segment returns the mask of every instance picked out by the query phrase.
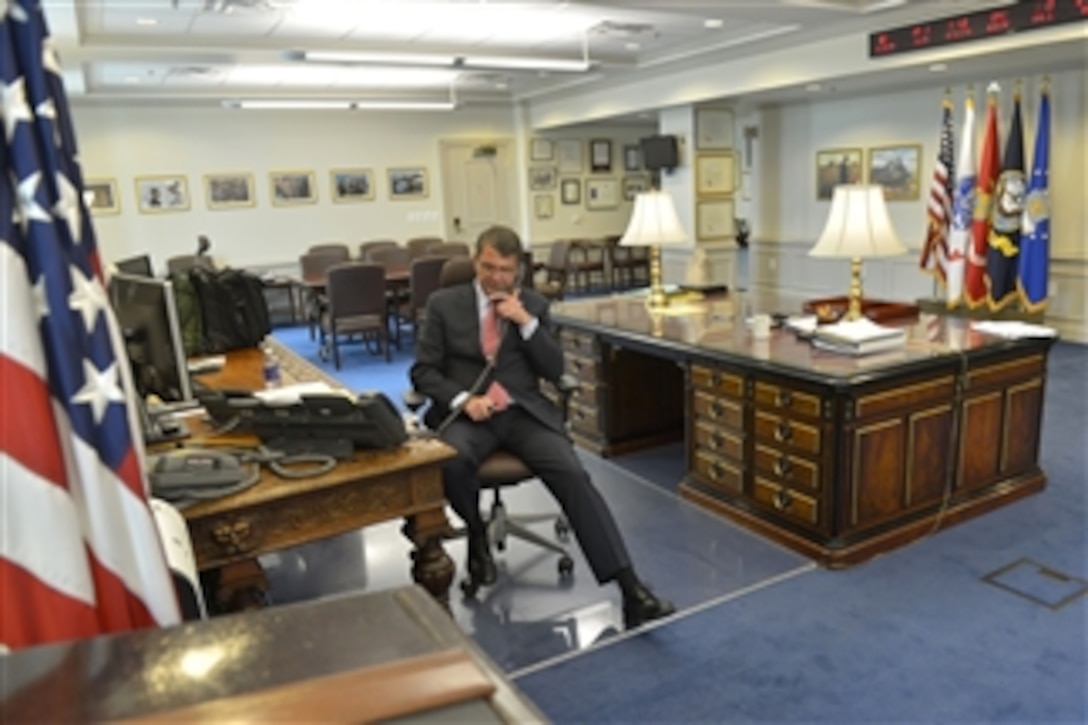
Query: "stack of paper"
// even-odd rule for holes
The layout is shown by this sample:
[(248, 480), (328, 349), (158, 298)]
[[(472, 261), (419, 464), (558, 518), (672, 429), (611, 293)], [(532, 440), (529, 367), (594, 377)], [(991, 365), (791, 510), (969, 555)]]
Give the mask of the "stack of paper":
[(816, 329), (812, 339), (814, 345), (818, 348), (842, 354), (865, 355), (900, 348), (906, 343), (906, 329), (878, 325), (867, 318), (862, 317), (857, 320), (839, 322), (834, 324), (821, 326)]
[(973, 322), (972, 327), (976, 330), (989, 334), (1011, 339), (1028, 338), (1051, 338), (1057, 336), (1057, 330), (1053, 328), (1019, 321), (997, 321), (992, 320)]

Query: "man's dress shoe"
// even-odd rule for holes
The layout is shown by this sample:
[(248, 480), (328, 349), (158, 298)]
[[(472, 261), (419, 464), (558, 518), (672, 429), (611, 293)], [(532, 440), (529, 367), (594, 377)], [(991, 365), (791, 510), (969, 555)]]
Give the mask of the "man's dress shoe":
[(481, 542), (470, 541), (468, 552), (467, 569), (471, 580), (478, 586), (488, 586), (494, 584), (497, 579), (497, 569), (489, 547), (485, 540)]
[(648, 621), (665, 617), (675, 613), (675, 606), (669, 601), (659, 598), (646, 588), (640, 584), (635, 589), (630, 595), (624, 597), (623, 608), (625, 627), (629, 629), (635, 628)]

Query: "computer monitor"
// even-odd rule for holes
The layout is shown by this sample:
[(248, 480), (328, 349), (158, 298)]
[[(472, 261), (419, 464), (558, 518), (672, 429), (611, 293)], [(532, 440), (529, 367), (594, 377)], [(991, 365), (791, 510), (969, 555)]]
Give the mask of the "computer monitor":
[(118, 272), (130, 275), (145, 277), (154, 277), (152, 264), (150, 256), (146, 254), (125, 259), (115, 262), (115, 266)]
[(180, 330), (179, 320), (173, 286), (170, 281), (119, 273), (110, 278), (110, 299), (124, 336), (126, 347), (132, 366), (137, 390), (141, 396), (156, 395), (165, 403), (186, 407), (194, 402)]

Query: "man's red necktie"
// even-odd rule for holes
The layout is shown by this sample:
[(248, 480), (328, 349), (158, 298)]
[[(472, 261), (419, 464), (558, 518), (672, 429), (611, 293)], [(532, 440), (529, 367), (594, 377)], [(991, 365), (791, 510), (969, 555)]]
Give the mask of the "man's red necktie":
[[(481, 344), (484, 355), (489, 362), (493, 362), (498, 351), (500, 340), (501, 323), (494, 304), (489, 303), (481, 325)], [(511, 396), (499, 382), (492, 381), (485, 395), (494, 405), (495, 409), (501, 411), (507, 408), (511, 402)]]

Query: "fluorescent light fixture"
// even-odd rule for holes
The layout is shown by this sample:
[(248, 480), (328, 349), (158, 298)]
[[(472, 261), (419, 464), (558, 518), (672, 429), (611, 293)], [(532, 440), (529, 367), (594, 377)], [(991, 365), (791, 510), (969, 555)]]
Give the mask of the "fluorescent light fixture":
[(352, 104), (354, 109), (363, 110), (431, 110), (438, 111), (455, 109), (457, 104), (453, 101), (358, 101)]
[(346, 100), (302, 100), (280, 99), (269, 99), (265, 100), (245, 100), (223, 101), (222, 106), (228, 108), (251, 110), (294, 109), (301, 110), (350, 110), (353, 106), (353, 102)]
[(328, 51), (302, 51), (301, 56), (303, 60), (311, 62), (346, 63), (365, 63), (406, 65), (453, 66), (456, 60), (455, 56), (451, 55), (384, 52)]
[(587, 59), (569, 60), (545, 58), (523, 57), (475, 56), (467, 56), (462, 59), (461, 66), (468, 68), (541, 70), (576, 72), (583, 72), (589, 70), (590, 64)]

